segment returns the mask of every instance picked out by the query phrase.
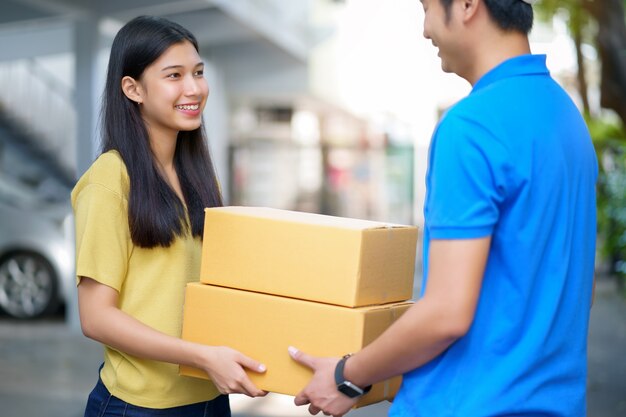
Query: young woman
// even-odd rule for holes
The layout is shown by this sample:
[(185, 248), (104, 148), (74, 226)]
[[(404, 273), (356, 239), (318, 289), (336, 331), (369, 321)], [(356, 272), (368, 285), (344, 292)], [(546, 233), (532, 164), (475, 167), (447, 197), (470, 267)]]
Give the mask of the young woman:
[[(222, 202), (202, 127), (202, 113), (209, 93), (195, 36), (178, 24), (156, 17), (137, 17), (119, 31), (112, 45), (102, 109), (103, 141), (102, 154), (78, 182), (71, 195), (76, 219), (77, 247), (77, 280), (80, 318), (83, 334), (104, 344), (104, 362), (97, 385), (89, 396), (85, 416), (231, 416), (227, 393), (242, 393), (253, 397), (264, 395), (248, 378), (243, 368), (264, 373), (265, 366), (229, 348), (194, 344), (180, 339), (184, 290), (185, 284), (198, 279), (204, 214), (204, 207), (220, 206)], [(180, 376), (177, 371), (179, 363), (206, 370), (211, 381)]]

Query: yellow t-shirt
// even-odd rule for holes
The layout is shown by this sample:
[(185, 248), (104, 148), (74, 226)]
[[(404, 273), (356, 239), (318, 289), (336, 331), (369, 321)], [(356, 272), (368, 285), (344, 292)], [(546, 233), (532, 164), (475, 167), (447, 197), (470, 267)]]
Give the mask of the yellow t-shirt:
[[(201, 240), (188, 235), (177, 238), (169, 248), (157, 247), (148, 249), (135, 246), (131, 240), (128, 222), (128, 206), (129, 178), (123, 161), (117, 152), (111, 151), (100, 156), (78, 182), (72, 192), (72, 203), (75, 215), (76, 229), (76, 262), (77, 284), (82, 276), (88, 277), (119, 291), (119, 308), (143, 323), (168, 335), (180, 337), (185, 284), (198, 280), (201, 251)], [(129, 403), (139, 406), (153, 408), (167, 408), (210, 400), (220, 394), (211, 381), (182, 376), (178, 375), (178, 365), (138, 358), (105, 346), (104, 353), (105, 360), (101, 375), (104, 384), (113, 395)]]

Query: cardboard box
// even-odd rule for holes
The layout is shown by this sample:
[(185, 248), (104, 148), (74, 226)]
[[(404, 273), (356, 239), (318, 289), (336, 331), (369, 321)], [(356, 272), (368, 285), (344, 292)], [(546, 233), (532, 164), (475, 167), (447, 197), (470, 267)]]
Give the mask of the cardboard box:
[(204, 283), (352, 307), (375, 305), (407, 300), (412, 297), (417, 235), (417, 227), (266, 208), (239, 207), (206, 208), (200, 281)]
[[(268, 370), (263, 374), (247, 372), (252, 381), (263, 390), (295, 396), (309, 382), (313, 371), (291, 359), (287, 350), (289, 346), (294, 346), (305, 352), (318, 356), (339, 357), (347, 353), (356, 352), (379, 336), (386, 328), (411, 306), (411, 302), (396, 303), (378, 306), (350, 308), (197, 283), (190, 283), (186, 289), (182, 338), (189, 341), (210, 345), (229, 346), (265, 364)], [(375, 384), (370, 392), (359, 400), (358, 407), (393, 398), (401, 382), (401, 376), (382, 383)], [(181, 365), (180, 374), (208, 379), (204, 371)]]

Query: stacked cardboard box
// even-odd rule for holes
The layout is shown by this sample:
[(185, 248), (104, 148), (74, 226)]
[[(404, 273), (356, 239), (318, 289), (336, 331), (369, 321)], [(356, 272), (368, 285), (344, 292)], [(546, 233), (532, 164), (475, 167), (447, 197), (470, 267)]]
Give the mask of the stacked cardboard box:
[[(359, 350), (377, 337), (412, 304), (408, 301), (412, 295), (417, 229), (413, 227), (266, 208), (237, 207), (207, 208), (205, 223), (200, 283), (189, 284), (186, 291), (182, 337), (186, 340), (207, 344), (229, 346), (265, 364), (268, 371), (262, 374), (249, 373), (253, 382), (261, 389), (295, 396), (309, 381), (313, 372), (289, 358), (286, 347), (293, 346), (313, 355), (338, 357)], [(400, 377), (374, 385), (370, 392), (359, 400), (359, 406), (393, 398), (400, 382)], [(206, 378), (205, 372), (181, 365), (181, 374)]]

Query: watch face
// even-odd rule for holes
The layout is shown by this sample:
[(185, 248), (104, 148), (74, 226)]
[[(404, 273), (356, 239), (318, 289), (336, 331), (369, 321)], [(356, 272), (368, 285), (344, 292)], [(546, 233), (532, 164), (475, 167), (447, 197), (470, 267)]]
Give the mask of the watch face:
[(348, 381), (344, 381), (344, 382), (338, 385), (337, 388), (339, 391), (351, 398), (354, 398), (359, 396), (363, 394), (363, 391)]

